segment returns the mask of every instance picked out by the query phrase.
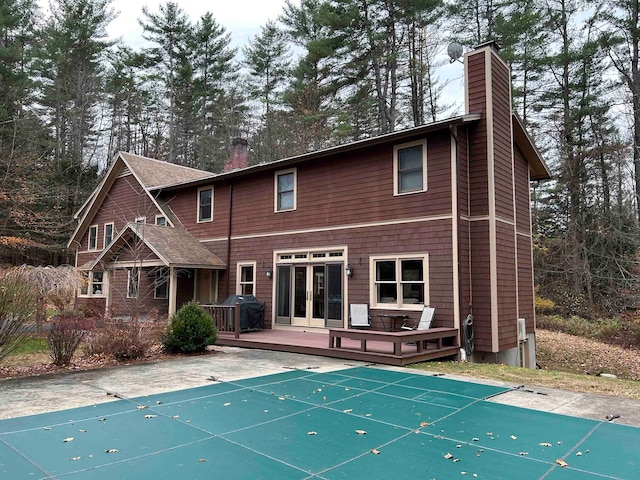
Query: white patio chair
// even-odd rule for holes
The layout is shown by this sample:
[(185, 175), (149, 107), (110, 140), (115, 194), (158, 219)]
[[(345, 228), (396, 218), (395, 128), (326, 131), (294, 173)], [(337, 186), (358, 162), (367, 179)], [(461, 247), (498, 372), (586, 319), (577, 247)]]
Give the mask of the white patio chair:
[(412, 326), (407, 324), (407, 321), (401, 326), (401, 330), (425, 330), (430, 328), (435, 312), (435, 307), (431, 307), (427, 305), (425, 305), (420, 319), (418, 323)]
[(351, 327), (356, 328), (366, 328), (371, 327), (371, 318), (368, 313), (368, 304), (349, 304), (349, 319)]

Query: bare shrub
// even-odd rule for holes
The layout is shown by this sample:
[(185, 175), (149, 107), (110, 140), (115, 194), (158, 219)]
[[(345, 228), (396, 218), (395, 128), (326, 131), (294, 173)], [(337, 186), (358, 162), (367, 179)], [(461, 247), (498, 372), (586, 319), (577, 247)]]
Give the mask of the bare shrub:
[(71, 361), (74, 355), (90, 328), (90, 324), (83, 319), (71, 314), (63, 314), (52, 320), (50, 329), (47, 333), (46, 338), (49, 349), (49, 353), (54, 364), (58, 366), (68, 365)]
[(23, 345), (33, 329), (37, 304), (37, 291), (29, 284), (18, 277), (7, 272), (0, 272), (0, 360), (10, 354)]
[(124, 319), (105, 319), (101, 328), (94, 330), (88, 338), (85, 344), (85, 354), (90, 355), (105, 355), (114, 358), (118, 361), (123, 361), (144, 358), (158, 341), (162, 325), (158, 317), (157, 312), (153, 311), (144, 319), (140, 318)]

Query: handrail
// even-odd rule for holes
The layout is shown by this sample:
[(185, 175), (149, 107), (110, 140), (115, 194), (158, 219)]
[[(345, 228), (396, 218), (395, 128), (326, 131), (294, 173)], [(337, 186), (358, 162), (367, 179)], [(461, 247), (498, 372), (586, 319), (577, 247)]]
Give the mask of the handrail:
[(226, 305), (204, 304), (200, 305), (213, 319), (218, 332), (225, 333), (233, 333), (235, 338), (239, 338), (240, 334), (240, 304), (236, 303), (235, 305)]

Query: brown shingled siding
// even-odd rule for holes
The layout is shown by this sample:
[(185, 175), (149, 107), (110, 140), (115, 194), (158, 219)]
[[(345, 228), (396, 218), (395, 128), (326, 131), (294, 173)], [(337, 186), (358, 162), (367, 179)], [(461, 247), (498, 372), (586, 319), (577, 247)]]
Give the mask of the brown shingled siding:
[(499, 350), (505, 350), (517, 346), (517, 320), (518, 316), (516, 270), (516, 251), (514, 233), (514, 226), (497, 222), (496, 226), (497, 258), (497, 278)]
[(478, 351), (491, 351), (491, 284), (490, 259), (489, 226), (488, 221), (475, 221), (470, 223), (473, 242), (471, 252), (472, 303), (474, 319), (475, 346)]
[(531, 252), (531, 240), (529, 236), (519, 235), (517, 241), (518, 273), (519, 314), (519, 318), (526, 318), (527, 332), (530, 333), (534, 331), (535, 325), (533, 274), (533, 270)]

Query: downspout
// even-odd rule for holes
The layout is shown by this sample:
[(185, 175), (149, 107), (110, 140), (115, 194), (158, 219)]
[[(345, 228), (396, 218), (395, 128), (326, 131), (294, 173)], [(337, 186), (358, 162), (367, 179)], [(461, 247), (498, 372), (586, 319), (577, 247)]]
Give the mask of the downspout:
[(230, 284), (231, 280), (230, 276), (231, 248), (232, 222), (232, 213), (233, 191), (233, 183), (229, 181), (229, 196), (228, 219), (228, 225), (227, 248), (227, 262), (226, 260), (227, 268), (227, 296), (231, 294)]

